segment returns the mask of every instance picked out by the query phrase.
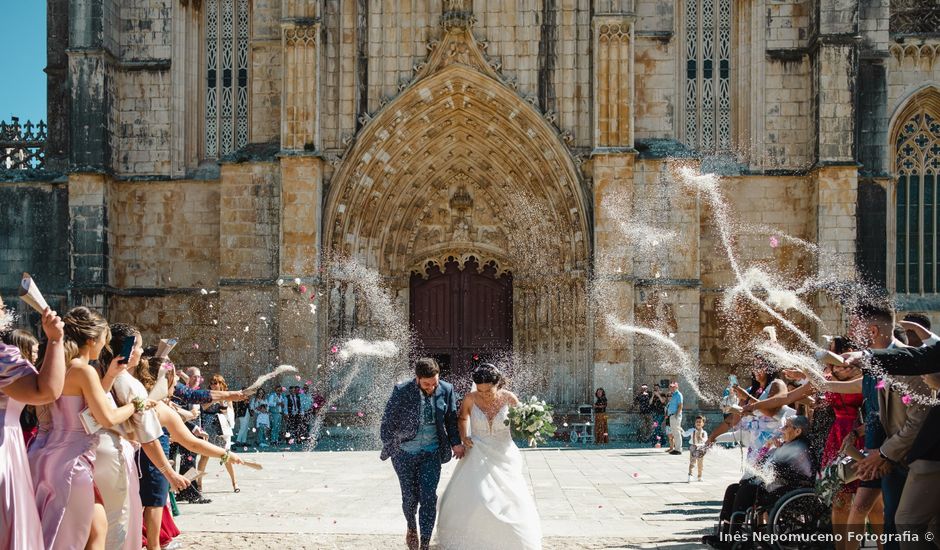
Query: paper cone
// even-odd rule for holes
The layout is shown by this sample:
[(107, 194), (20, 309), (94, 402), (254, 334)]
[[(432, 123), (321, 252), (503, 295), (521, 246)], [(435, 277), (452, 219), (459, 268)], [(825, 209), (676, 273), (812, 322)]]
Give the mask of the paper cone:
[(48, 306), (38, 287), (28, 273), (24, 273), (22, 280), (19, 294), (21, 299), (38, 312), (42, 313)]
[(160, 368), (155, 385), (154, 385), (148, 395), (148, 399), (158, 402), (166, 398), (169, 394), (169, 390), (166, 375), (166, 369)]
[(168, 386), (166, 378), (160, 378), (155, 384), (151, 390), (148, 395), (148, 399), (154, 401), (158, 402), (164, 400), (168, 395)]
[(174, 349), (177, 344), (177, 339), (173, 338), (171, 339), (161, 339), (156, 353), (154, 357), (168, 358), (168, 354)]

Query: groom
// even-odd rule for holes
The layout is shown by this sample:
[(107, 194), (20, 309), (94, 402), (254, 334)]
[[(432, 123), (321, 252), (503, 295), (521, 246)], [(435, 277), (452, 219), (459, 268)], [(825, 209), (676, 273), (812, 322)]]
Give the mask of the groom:
[[(415, 363), (415, 379), (399, 384), (394, 388), (383, 415), (380, 433), (383, 447), (380, 458), (384, 461), (390, 457), (401, 486), (403, 511), (408, 525), (406, 540), (409, 550), (419, 550), (418, 527), (420, 522), (420, 549), (428, 549), (436, 517), (437, 488), (440, 478), (441, 464), (448, 462), (453, 455), (460, 459), (464, 454), (457, 426), (457, 406), (452, 385), (439, 380), (440, 368), (433, 358), (420, 358)], [(415, 519), (420, 504), (419, 522)]]

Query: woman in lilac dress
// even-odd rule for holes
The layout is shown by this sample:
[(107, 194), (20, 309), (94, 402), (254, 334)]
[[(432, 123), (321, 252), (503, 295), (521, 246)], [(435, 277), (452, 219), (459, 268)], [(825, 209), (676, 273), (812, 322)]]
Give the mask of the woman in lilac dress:
[[(55, 400), (62, 391), (65, 369), (63, 346), (63, 323), (53, 310), (46, 309), (42, 317), (42, 325), (48, 341), (41, 372), (37, 373), (35, 367), (23, 358), (16, 347), (0, 344), (0, 427), (0, 508), (0, 548), (15, 550), (30, 550), (44, 547), (41, 528), (38, 516), (19, 417), (24, 404), (41, 405)], [(0, 325), (5, 326), (6, 314), (0, 299)]]
[[(116, 409), (108, 400), (102, 386), (103, 382), (89, 362), (96, 359), (110, 338), (107, 322), (99, 315), (84, 307), (76, 307), (64, 316), (65, 347), (68, 364), (62, 396), (51, 406), (52, 427), (42, 445), (31, 445), (29, 456), (37, 504), (46, 548), (54, 550), (104, 549), (107, 521), (101, 498), (93, 482), (95, 452), (99, 439), (96, 433), (88, 434), (81, 420), (83, 410), (87, 407), (96, 422), (106, 429), (130, 419), (137, 408), (144, 409), (145, 403), (131, 403)], [(115, 357), (105, 377), (112, 379), (126, 368)]]

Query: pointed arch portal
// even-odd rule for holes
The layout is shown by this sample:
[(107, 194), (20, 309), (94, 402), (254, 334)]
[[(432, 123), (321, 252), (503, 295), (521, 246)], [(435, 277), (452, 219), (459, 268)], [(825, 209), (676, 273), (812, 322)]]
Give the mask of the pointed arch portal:
[[(572, 156), (556, 130), (533, 105), (511, 89), (488, 61), (467, 26), (446, 27), (441, 41), (431, 45), (431, 53), (412, 83), (365, 124), (331, 180), (324, 216), (324, 250), (356, 259), (389, 279), (409, 308), (419, 339), (433, 340), (435, 330), (423, 319), (413, 319), (415, 307), (459, 317), (469, 304), (487, 303), (492, 311), (476, 308), (473, 321), (461, 324), (463, 332), (479, 326), (484, 332), (505, 326), (499, 337), (518, 362), (536, 364), (547, 371), (549, 397), (558, 402), (579, 402), (590, 383), (590, 344), (587, 330), (585, 288), (590, 259), (590, 200)], [(456, 333), (447, 353), (462, 360), (473, 353), (473, 344), (489, 336), (482, 334)], [(450, 292), (440, 291), (432, 307), (428, 288), (447, 286)], [(503, 298), (486, 301), (487, 292), (495, 293), (504, 284)], [(466, 261), (476, 262), (466, 271)]]

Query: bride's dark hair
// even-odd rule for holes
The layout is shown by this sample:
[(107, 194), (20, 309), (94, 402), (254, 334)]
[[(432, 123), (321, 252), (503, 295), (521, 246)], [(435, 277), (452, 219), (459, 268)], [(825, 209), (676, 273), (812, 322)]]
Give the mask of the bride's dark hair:
[(483, 363), (473, 370), (470, 376), (475, 384), (490, 384), (499, 385), (503, 381), (503, 377), (500, 371), (495, 365), (488, 363)]

